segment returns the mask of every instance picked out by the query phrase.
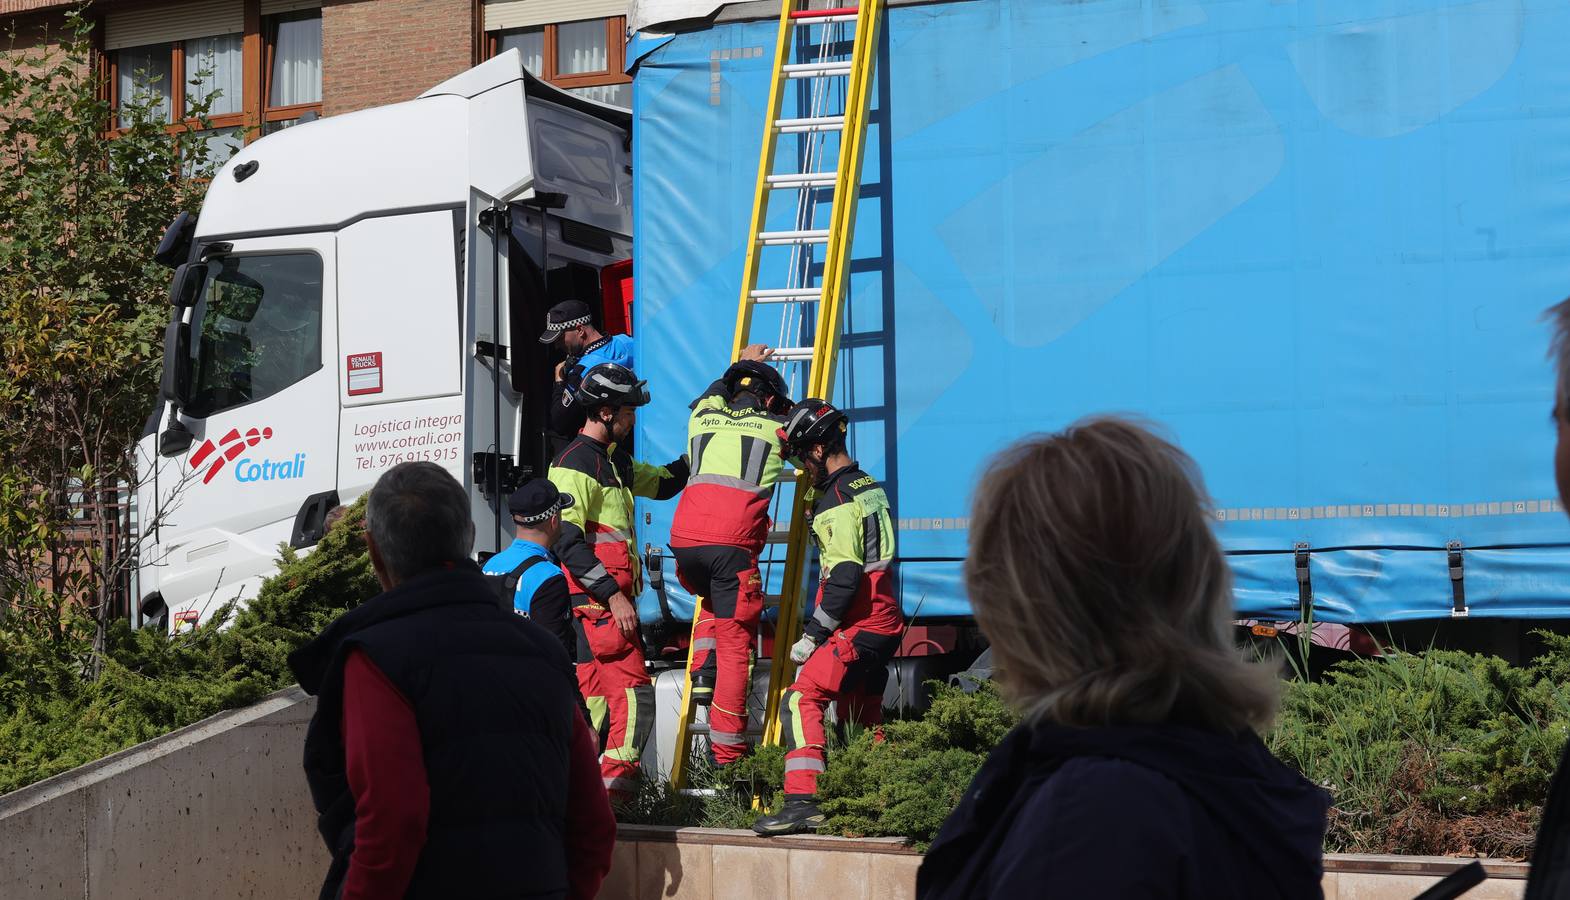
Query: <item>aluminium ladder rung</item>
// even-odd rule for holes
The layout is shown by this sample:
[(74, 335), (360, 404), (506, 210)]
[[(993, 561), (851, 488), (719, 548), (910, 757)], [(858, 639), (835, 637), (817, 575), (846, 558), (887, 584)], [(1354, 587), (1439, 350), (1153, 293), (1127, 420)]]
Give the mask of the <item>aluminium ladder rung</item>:
[(766, 541), (769, 544), (783, 544), (789, 542), (790, 533), (789, 529), (778, 529), (769, 531)]
[(775, 349), (770, 358), (774, 361), (793, 362), (810, 361), (814, 355), (814, 347), (781, 347)]
[(831, 172), (813, 172), (809, 173), (786, 173), (766, 176), (766, 183), (772, 188), (783, 189), (831, 187), (835, 185), (837, 178), (837, 173)]
[(778, 594), (765, 594), (763, 600), (763, 608), (777, 608), (781, 605), (782, 599), (782, 595)]
[(782, 134), (794, 134), (824, 131), (842, 131), (845, 123), (843, 115), (797, 118), (782, 118), (775, 121), (776, 130)]
[(853, 13), (838, 13), (831, 15), (825, 15), (806, 18), (799, 18), (793, 15), (791, 25), (796, 26), (809, 26), (834, 23), (856, 22), (857, 15)]
[(753, 301), (760, 304), (802, 302), (816, 302), (821, 300), (821, 288), (794, 288), (790, 289), (769, 289), (755, 290), (749, 293)]
[(852, 71), (852, 64), (846, 60), (838, 62), (815, 62), (788, 64), (780, 68), (788, 79), (799, 79), (823, 77), (834, 77), (849, 76)]
[(776, 246), (806, 244), (827, 244), (830, 234), (828, 229), (800, 230), (764, 232), (759, 233), (758, 238), (759, 243), (766, 246)]

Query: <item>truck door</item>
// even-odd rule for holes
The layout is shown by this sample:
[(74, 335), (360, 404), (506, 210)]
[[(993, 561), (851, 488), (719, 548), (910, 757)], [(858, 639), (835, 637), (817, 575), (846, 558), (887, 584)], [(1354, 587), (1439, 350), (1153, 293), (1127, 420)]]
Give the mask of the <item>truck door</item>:
[(474, 549), (482, 558), (501, 549), (511, 538), (512, 526), (505, 512), (505, 499), (525, 475), (518, 467), (520, 393), (511, 385), (514, 347), (509, 338), (512, 320), (509, 308), (509, 260), (512, 250), (510, 214), (505, 207), (487, 205), (486, 199), (477, 197), (469, 217), (467, 246), (468, 254), (465, 330), (466, 364), (464, 376), (464, 454), (476, 531)]
[(443, 466), (461, 482), (466, 476), (463, 449), (461, 295), (462, 213), (455, 209), (416, 212), (367, 218), (341, 229), (337, 237), (339, 357), (341, 414), (338, 492), (346, 504), (372, 487), (382, 472), (406, 461), (427, 461)]
[(309, 547), (320, 535), (322, 517), (336, 502), (339, 373), (332, 363), (336, 346), (334, 239), (330, 234), (235, 240), (203, 250), (202, 288), (186, 314), (187, 336), (167, 365), (180, 365), (183, 376), (177, 417), (192, 434), (188, 448), (167, 447), (171, 460), (160, 483), (161, 502), (159, 587), (176, 628), (204, 619), (230, 599), (254, 596), (261, 580), (274, 571), (280, 543)]

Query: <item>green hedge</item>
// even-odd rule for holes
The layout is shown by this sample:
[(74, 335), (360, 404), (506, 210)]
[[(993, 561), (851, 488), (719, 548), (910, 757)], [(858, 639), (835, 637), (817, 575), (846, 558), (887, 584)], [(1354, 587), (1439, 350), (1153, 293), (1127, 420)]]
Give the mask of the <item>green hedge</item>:
[(1331, 791), (1334, 801), (1327, 850), (1353, 852), (1482, 855), (1516, 858), (1528, 856), (1544, 798), (1570, 726), (1570, 638), (1541, 632), (1549, 651), (1527, 666), (1515, 667), (1496, 657), (1441, 650), (1341, 663), (1318, 683), (1288, 682), (1279, 723), (1268, 737), (1273, 753)]
[[(1327, 851), (1487, 855), (1522, 859), (1528, 855), (1548, 783), (1570, 730), (1570, 638), (1544, 633), (1548, 651), (1528, 666), (1512, 666), (1495, 657), (1439, 650), (1342, 663), (1317, 682), (1287, 681), (1280, 720), (1266, 738), (1272, 751), (1334, 796)], [(65, 641), (0, 629), (0, 792), (12, 790), (230, 708), (241, 707), (293, 682), (285, 657), (344, 611), (378, 592), (361, 535), (363, 501), (306, 557), (289, 553), (250, 606), (221, 629), (231, 612), (223, 609), (206, 627), (172, 639), (119, 626), (110, 632), (102, 677), (83, 677), (91, 633), (88, 623), (73, 623)], [(881, 744), (869, 732), (850, 733), (834, 747), (820, 785), (830, 832), (849, 836), (907, 836), (923, 847), (935, 833), (993, 746), (1017, 720), (989, 686), (971, 695), (938, 685), (931, 708), (923, 717), (888, 723)], [(663, 785), (648, 783), (624, 818), (644, 823), (747, 827), (755, 817), (751, 795), (776, 791), (783, 777), (783, 753), (773, 747), (758, 752), (720, 777), (700, 770), (694, 782), (713, 789), (704, 796), (675, 796)]]
[[(935, 682), (932, 705), (923, 717), (888, 722), (880, 742), (870, 730), (854, 729), (843, 738), (833, 740), (827, 770), (819, 779), (819, 792), (827, 819), (825, 832), (849, 837), (906, 836), (924, 851), (951, 809), (957, 804), (989, 752), (1018, 721), (989, 683), (972, 695)], [(622, 820), (639, 824), (690, 825), (719, 828), (748, 828), (759, 814), (751, 802), (755, 795), (774, 802), (783, 782), (784, 750), (765, 746), (719, 773), (698, 762), (692, 780), (706, 795), (677, 796), (663, 783), (646, 783), (632, 808), (623, 811)]]
[[(1287, 681), (1279, 720), (1265, 740), (1276, 755), (1328, 790), (1333, 798), (1326, 851), (1528, 858), (1548, 785), (1570, 730), (1570, 639), (1544, 633), (1550, 651), (1528, 666), (1514, 667), (1495, 657), (1439, 650), (1341, 663), (1320, 682)], [(939, 684), (930, 710), (919, 719), (889, 723), (882, 744), (861, 732), (833, 749), (820, 787), (830, 832), (846, 836), (908, 836), (921, 848), (928, 844), (996, 742), (1017, 720), (990, 687), (969, 695)], [(731, 788), (702, 773), (695, 780), (719, 791), (702, 799), (672, 798), (663, 787), (651, 786), (632, 815), (639, 821), (744, 828), (757, 814)], [(784, 763), (776, 747), (747, 762), (740, 779), (768, 793), (779, 786)]]
[(264, 583), (257, 598), (236, 616), (228, 606), (219, 610), (203, 628), (171, 639), (153, 630), (132, 631), (122, 620), (107, 632), (102, 674), (95, 681), (85, 676), (92, 631), (89, 621), (68, 622), (66, 640), (0, 628), (0, 762), (0, 794), (27, 785), (226, 710), (246, 706), (294, 681), (287, 664), (287, 654), (319, 633), (338, 614), (378, 593), (362, 535), (363, 500), (325, 536), (316, 551), (302, 557), (285, 548), (278, 572)]

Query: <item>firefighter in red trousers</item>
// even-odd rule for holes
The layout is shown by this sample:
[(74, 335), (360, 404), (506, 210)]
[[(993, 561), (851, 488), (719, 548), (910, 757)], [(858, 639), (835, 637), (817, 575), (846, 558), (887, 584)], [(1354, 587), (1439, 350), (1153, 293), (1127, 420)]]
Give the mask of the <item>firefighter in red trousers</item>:
[(641, 572), (635, 546), (634, 495), (664, 500), (681, 491), (688, 474), (684, 457), (662, 467), (634, 461), (622, 446), (632, 433), (636, 408), (650, 401), (646, 385), (631, 371), (615, 363), (601, 363), (585, 373), (574, 397), (587, 414), (582, 430), (554, 461), (547, 476), (557, 489), (576, 498), (573, 506), (562, 510), (562, 532), (554, 549), (566, 574), (578, 643), (577, 678), (593, 728), (599, 733), (602, 748), (601, 773), (613, 803), (630, 799), (640, 772), (640, 758), (653, 725), (654, 693), (647, 671), (634, 601), (641, 589)]
[(670, 542), (682, 586), (704, 601), (694, 637), (691, 661), (695, 702), (709, 705), (711, 762), (727, 766), (746, 753), (747, 698), (752, 649), (763, 607), (763, 588), (757, 563), (769, 532), (769, 502), (784, 461), (780, 458), (778, 430), (790, 405), (785, 382), (776, 369), (766, 363), (771, 351), (761, 343), (744, 347), (739, 359), (693, 403), (688, 432), (689, 478), (673, 519)]
[(826, 763), (825, 709), (836, 702), (839, 719), (874, 728), (882, 724), (882, 698), (887, 679), (887, 663), (898, 647), (904, 623), (889, 568), (895, 554), (894, 531), (886, 492), (849, 457), (846, 448), (846, 415), (821, 400), (807, 399), (793, 407), (780, 431), (782, 454), (798, 461), (813, 480), (811, 526), (823, 571), (815, 609), (789, 656), (802, 668), (781, 702), (782, 733), (787, 751), (785, 759), (784, 806), (780, 812), (757, 819), (753, 831), (766, 836), (816, 830), (825, 820), (816, 803), (816, 782)]

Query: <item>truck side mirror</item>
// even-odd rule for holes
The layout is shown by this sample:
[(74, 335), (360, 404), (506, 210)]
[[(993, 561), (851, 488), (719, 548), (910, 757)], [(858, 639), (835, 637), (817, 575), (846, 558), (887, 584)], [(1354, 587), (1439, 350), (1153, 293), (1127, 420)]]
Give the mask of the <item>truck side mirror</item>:
[(182, 263), (175, 270), (171, 285), (169, 297), (170, 304), (177, 308), (187, 308), (194, 305), (199, 297), (207, 274), (207, 266), (203, 264)]
[(160, 394), (164, 401), (182, 407), (188, 398), (189, 386), (190, 326), (176, 317), (166, 328), (162, 379), (160, 386)]
[(191, 248), (196, 218), (187, 212), (181, 211), (166, 229), (154, 254), (155, 261), (171, 269), (177, 268), (188, 256)]

